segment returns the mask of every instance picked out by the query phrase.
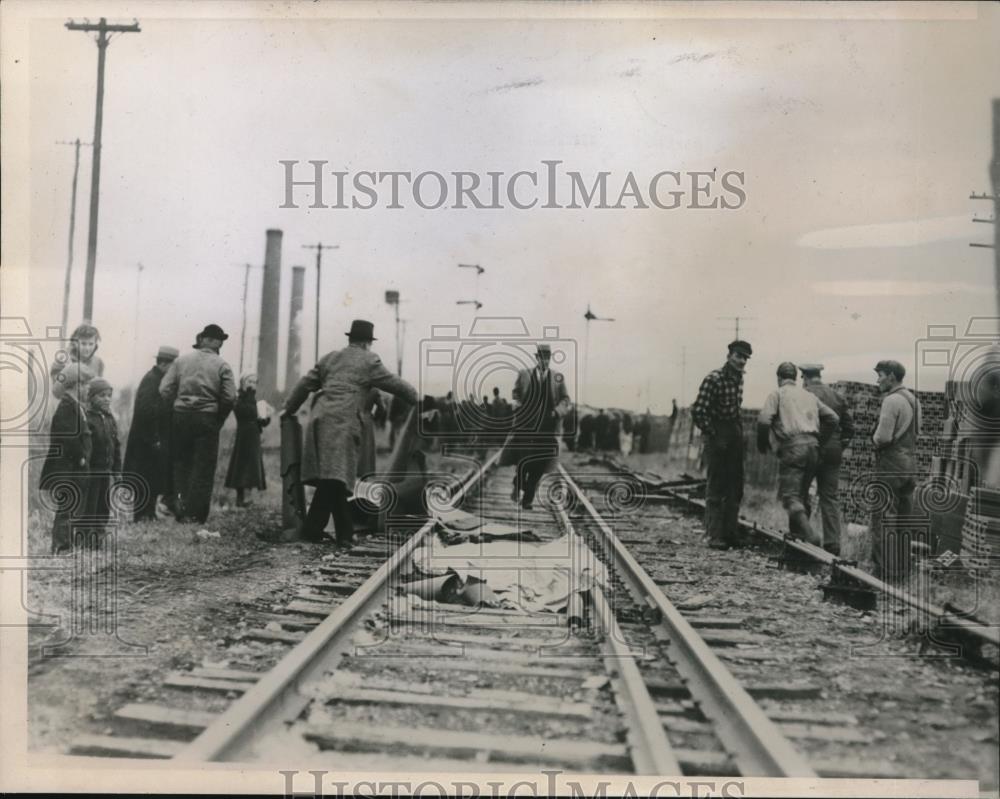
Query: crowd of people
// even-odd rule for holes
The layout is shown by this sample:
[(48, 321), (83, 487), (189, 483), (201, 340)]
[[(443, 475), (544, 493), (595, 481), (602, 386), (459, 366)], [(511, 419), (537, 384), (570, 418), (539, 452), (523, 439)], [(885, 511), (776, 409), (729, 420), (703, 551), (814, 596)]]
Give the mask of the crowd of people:
[[(786, 512), (791, 536), (824, 548), (835, 555), (840, 555), (842, 524), (838, 494), (842, 453), (856, 435), (848, 402), (821, 379), (823, 364), (782, 362), (776, 369), (777, 387), (767, 398), (757, 420), (756, 445), (760, 453), (773, 452), (779, 461), (778, 495)], [(704, 378), (691, 412), (693, 420), (703, 435), (703, 458), (707, 473), (705, 525), (710, 547), (722, 549), (742, 546), (738, 521), (743, 492), (744, 437), (741, 414), (744, 370), (753, 350), (748, 342), (737, 339), (729, 344), (726, 362)], [(898, 361), (882, 360), (875, 365), (878, 386), (883, 398), (878, 426), (870, 433), (876, 454), (875, 476), (888, 496), (888, 504), (873, 511), (870, 528), (872, 569), (881, 579), (894, 580), (904, 575), (908, 556), (902, 521), (912, 513), (916, 471), (915, 447), (920, 425), (920, 406), (915, 394), (903, 386), (905, 368)], [(815, 530), (811, 521), (810, 489), (815, 480), (820, 508), (821, 532)], [(801, 386), (796, 381), (800, 372), (803, 378)]]
[[(51, 545), (56, 554), (74, 546), (74, 518), (86, 519), (85, 545), (98, 547), (112, 511), (111, 495), (123, 472), (132, 482), (134, 520), (154, 520), (161, 514), (204, 524), (210, 512), (222, 425), (231, 412), (236, 416), (236, 434), (224, 485), (236, 492), (236, 506), (246, 506), (248, 491), (266, 489), (260, 433), (270, 420), (271, 407), (256, 398), (257, 376), (244, 373), (238, 383), (220, 351), (228, 336), (217, 324), (206, 325), (186, 354), (164, 344), (138, 386), (124, 457), (111, 402), (113, 387), (104, 377), (97, 328), (85, 323), (73, 331), (66, 356), (52, 366), (52, 394), (58, 401), (50, 422), (50, 448), (42, 470), (41, 487), (51, 491), (56, 508)], [(311, 396), (300, 481), (316, 489), (302, 525), (302, 538), (320, 542), (332, 514), (338, 543), (349, 547), (354, 533), (348, 501), (357, 480), (375, 471), (374, 424), (388, 417), (395, 431), (418, 398), (414, 386), (391, 373), (371, 350), (375, 329), (369, 321), (355, 320), (347, 334), (347, 347), (326, 354), (289, 392), (281, 416), (294, 415)], [(839, 555), (842, 529), (838, 492), (842, 454), (856, 433), (846, 399), (821, 381), (822, 365), (783, 363), (776, 368), (777, 387), (764, 402), (757, 421), (756, 444), (760, 452), (773, 452), (779, 460), (778, 495), (787, 514), (790, 534)], [(459, 416), (493, 422), (482, 425), (505, 449), (500, 462), (515, 466), (511, 499), (530, 510), (539, 480), (558, 454), (560, 437), (570, 449), (629, 452), (649, 450), (651, 416), (601, 410), (578, 417), (561, 374), (550, 368), (551, 351), (544, 342), (537, 347), (535, 368), (520, 370), (509, 403), (495, 387), (492, 395), (456, 403), (451, 393), (436, 405), (445, 431), (464, 429)], [(705, 529), (712, 548), (741, 546), (738, 521), (744, 481), (743, 372), (753, 352), (750, 343), (738, 339), (729, 345), (726, 362), (704, 378), (690, 413), (703, 435), (703, 460), (707, 473)], [(891, 501), (872, 517), (872, 559), (877, 572), (888, 579), (898, 576), (905, 558), (899, 536), (885, 531), (911, 512), (915, 486), (914, 449), (920, 422), (919, 402), (903, 384), (905, 368), (888, 359), (874, 367), (883, 399), (879, 425), (872, 433), (879, 477)], [(816, 481), (821, 529), (813, 529), (810, 487)], [(380, 390), (394, 396), (388, 411), (383, 405)]]
[(247, 490), (266, 488), (261, 447), (261, 430), (269, 421), (269, 407), (256, 401), (256, 375), (243, 374), (237, 388), (231, 368), (219, 353), (228, 336), (218, 325), (210, 324), (198, 333), (191, 352), (181, 355), (175, 347), (160, 346), (153, 367), (144, 375), (138, 387), (123, 460), (117, 422), (111, 410), (113, 387), (103, 377), (104, 363), (97, 354), (101, 337), (97, 328), (86, 322), (73, 330), (65, 356), (54, 361), (51, 371), (52, 396), (58, 401), (50, 422), (50, 444), (41, 475), (40, 487), (50, 492), (55, 506), (52, 534), (52, 551), (57, 554), (77, 546), (100, 547), (114, 507), (113, 492), (124, 482), (132, 499), (133, 518), (137, 521), (155, 520), (159, 512), (180, 521), (207, 521), (217, 465), (220, 429), (231, 411), (236, 413), (237, 431), (224, 486), (236, 490), (236, 505), (245, 505)]

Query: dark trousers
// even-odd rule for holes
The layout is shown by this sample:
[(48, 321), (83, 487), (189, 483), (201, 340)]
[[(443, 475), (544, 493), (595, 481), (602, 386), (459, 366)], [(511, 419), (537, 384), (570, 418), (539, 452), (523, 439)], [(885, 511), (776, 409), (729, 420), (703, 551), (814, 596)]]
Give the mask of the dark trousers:
[(64, 473), (44, 483), (41, 487), (50, 492), (55, 511), (51, 534), (53, 554), (71, 548), (73, 543), (73, 529), (78, 519), (84, 515), (87, 501), (87, 472), (82, 472), (78, 474)]
[(705, 526), (706, 533), (711, 540), (730, 543), (738, 540), (738, 522), (740, 505), (743, 497), (744, 475), (744, 444), (741, 430), (737, 428), (719, 430), (715, 435), (705, 440), (704, 457), (707, 475), (706, 493)]
[(173, 417), (173, 439), (172, 446), (174, 489), (179, 497), (178, 516), (192, 519), (203, 524), (208, 519), (215, 475), (219, 444), (219, 425), (217, 413), (181, 412), (175, 411)]
[(816, 473), (819, 451), (817, 437), (810, 435), (799, 435), (781, 444), (778, 453), (779, 463), (778, 494), (789, 519), (789, 529), (795, 536), (818, 546), (822, 544), (820, 537), (813, 531), (809, 521), (810, 510), (809, 489)]
[(518, 464), (514, 477), (514, 485), (516, 490), (523, 491), (522, 504), (526, 506), (533, 503), (538, 484), (545, 471), (550, 457), (522, 459)]
[(347, 543), (352, 539), (354, 531), (352, 513), (348, 500), (348, 490), (341, 480), (319, 480), (302, 528), (302, 537), (307, 540), (321, 540), (327, 523), (332, 513), (338, 543)]
[(887, 494), (887, 501), (872, 512), (870, 528), (872, 550), (873, 574), (883, 580), (899, 580), (908, 573), (910, 558), (910, 532), (907, 528), (906, 517), (912, 516), (914, 511), (913, 498), (915, 479), (911, 474), (876, 473), (877, 482)]
[(822, 540), (824, 548), (835, 554), (840, 554), (842, 519), (839, 498), (839, 486), (843, 447), (839, 439), (835, 437), (821, 446), (819, 460), (816, 473), (816, 481), (819, 507), (822, 521)]

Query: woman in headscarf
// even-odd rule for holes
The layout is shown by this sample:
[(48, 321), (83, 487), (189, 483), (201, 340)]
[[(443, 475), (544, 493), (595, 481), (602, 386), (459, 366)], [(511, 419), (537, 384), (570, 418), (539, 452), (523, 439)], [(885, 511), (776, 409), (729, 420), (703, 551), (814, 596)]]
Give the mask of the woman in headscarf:
[(248, 504), (245, 499), (245, 492), (249, 489), (265, 490), (266, 486), (261, 447), (261, 430), (270, 422), (270, 418), (259, 419), (256, 398), (257, 375), (252, 373), (241, 376), (238, 395), (234, 410), (237, 426), (236, 435), (224, 487), (236, 489), (236, 507), (244, 507)]

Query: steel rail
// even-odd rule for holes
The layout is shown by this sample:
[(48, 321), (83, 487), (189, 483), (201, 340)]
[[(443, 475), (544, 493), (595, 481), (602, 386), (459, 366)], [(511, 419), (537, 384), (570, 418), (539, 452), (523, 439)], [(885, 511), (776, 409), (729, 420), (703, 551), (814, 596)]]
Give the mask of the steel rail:
[[(255, 742), (272, 733), (274, 724), (279, 721), (293, 721), (311, 700), (299, 693), (298, 688), (338, 663), (341, 654), (350, 648), (356, 622), (378, 609), (387, 597), (392, 578), (398, 575), (414, 550), (422, 543), (435, 525), (432, 518), (416, 532), (351, 595), (238, 700), (234, 703), (172, 760), (184, 762), (233, 761), (252, 750)], [(465, 480), (449, 501), (449, 506), (457, 506), (501, 456), (499, 449)]]
[(717, 736), (744, 776), (779, 777), (817, 777), (816, 773), (739, 683), (621, 542), (561, 464), (559, 471), (582, 505), (599, 528), (609, 546), (618, 570), (629, 574), (630, 580), (641, 586), (644, 594), (660, 612), (662, 624), (670, 640), (669, 657), (704, 714), (713, 724)]
[[(869, 573), (844, 561), (822, 548), (804, 541), (789, 538), (782, 532), (759, 524), (744, 517), (739, 517), (738, 524), (745, 533), (760, 535), (834, 569), (854, 581), (893, 598), (935, 620), (942, 631), (952, 630), (971, 637), (981, 644), (985, 643), (1000, 648), (1000, 627), (984, 625), (957, 615), (881, 580)], [(608, 464), (623, 473), (627, 473), (647, 486), (665, 492), (665, 496), (688, 504), (703, 511), (706, 501), (691, 497), (671, 486), (649, 480), (610, 459), (605, 459)]]
[[(630, 753), (636, 773), (643, 775), (679, 775), (683, 773), (680, 763), (672, 748), (633, 653), (627, 644), (612, 610), (600, 588), (591, 589), (596, 620), (602, 634), (602, 652), (606, 671), (613, 683), (615, 700), (626, 721)], [(556, 505), (561, 524), (568, 534), (579, 537), (562, 506)], [(597, 558), (584, 543), (591, 559), (596, 562)]]

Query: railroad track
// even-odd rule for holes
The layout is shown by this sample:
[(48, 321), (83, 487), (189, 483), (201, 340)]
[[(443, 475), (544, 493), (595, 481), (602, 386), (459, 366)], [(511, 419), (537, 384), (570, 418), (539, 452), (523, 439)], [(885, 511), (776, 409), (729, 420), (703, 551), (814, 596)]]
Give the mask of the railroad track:
[[(795, 569), (829, 568), (829, 579), (825, 591), (859, 607), (873, 607), (874, 596), (880, 596), (905, 606), (915, 614), (923, 628), (930, 629), (926, 642), (945, 647), (974, 663), (996, 668), (1000, 642), (1000, 628), (977, 619), (971, 614), (936, 605), (920, 597), (881, 580), (859, 568), (856, 563), (846, 561), (813, 544), (789, 538), (787, 534), (740, 516), (739, 527), (748, 540), (760, 544), (780, 547), (781, 560)], [(639, 474), (610, 457), (601, 459), (609, 468), (638, 482), (655, 498), (668, 498), (690, 511), (703, 514), (706, 502), (699, 495), (705, 481), (688, 479), (668, 481)]]
[[(187, 707), (132, 704), (114, 714), (128, 735), (90, 736), (73, 747), (75, 753), (170, 758), (184, 763), (217, 761), (322, 763), (326, 768), (461, 771), (502, 771), (555, 766), (577, 772), (770, 776), (902, 776), (884, 763), (862, 762), (854, 753), (865, 740), (852, 716), (830, 708), (817, 685), (786, 679), (764, 682), (732, 668), (763, 661), (761, 639), (743, 629), (745, 620), (706, 611), (698, 602), (671, 602), (663, 588), (688, 581), (677, 573), (657, 578), (646, 570), (648, 541), (627, 539), (614, 512), (609, 519), (566, 470), (550, 475), (545, 510), (518, 511), (508, 497), (510, 470), (496, 468), (496, 454), (451, 491), (439, 511), (463, 506), (486, 520), (527, 525), (543, 541), (575, 541), (573, 575), (606, 572), (604, 583), (572, 598), (566, 615), (424, 602), (398, 591), (418, 547), (432, 540), (434, 520), (337, 559), (283, 613), (271, 615), (268, 628), (248, 633), (290, 648), (269, 672), (200, 669), (170, 686), (192, 698)], [(212, 713), (198, 708), (210, 693), (226, 693), (225, 706)]]

